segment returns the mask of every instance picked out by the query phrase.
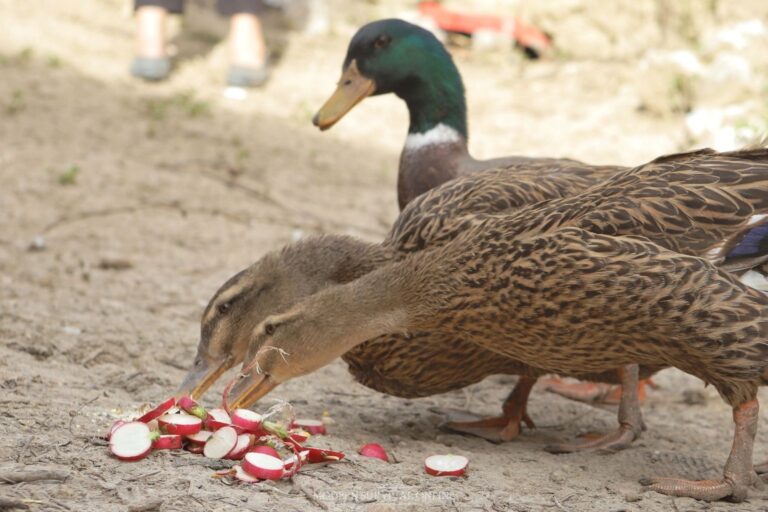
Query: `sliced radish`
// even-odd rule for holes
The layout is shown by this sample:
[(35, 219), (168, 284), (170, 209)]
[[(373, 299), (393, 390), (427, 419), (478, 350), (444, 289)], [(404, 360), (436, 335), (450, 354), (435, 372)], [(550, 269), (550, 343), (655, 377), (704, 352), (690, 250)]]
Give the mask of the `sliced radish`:
[[(284, 466), (285, 470), (290, 470), (296, 462), (297, 457), (295, 453), (284, 460)], [(299, 453), (302, 463), (307, 461), (309, 450), (304, 450)]]
[(235, 409), (231, 414), (231, 420), (232, 424), (250, 432), (254, 432), (261, 431), (262, 416), (256, 412), (246, 409)]
[(221, 409), (212, 409), (209, 411), (207, 411), (208, 416), (205, 422), (205, 429), (212, 431), (216, 431), (221, 428), (227, 426), (231, 426), (232, 421), (229, 415), (225, 410)]
[(360, 455), (367, 457), (379, 459), (389, 463), (389, 458), (387, 453), (381, 445), (377, 443), (370, 443), (362, 446), (359, 450)]
[(327, 433), (325, 424), (321, 420), (307, 419), (296, 419), (291, 423), (291, 428), (298, 427), (312, 434), (317, 435), (324, 435)]
[(153, 449), (181, 449), (183, 444), (183, 436), (179, 435), (171, 434), (173, 435), (161, 435), (154, 441), (153, 445)]
[(167, 414), (158, 418), (158, 422), (162, 430), (169, 434), (174, 434), (183, 436), (196, 434), (202, 429), (202, 421), (198, 417), (183, 413), (181, 414)]
[(186, 439), (192, 443), (204, 445), (213, 434), (213, 432), (206, 430), (201, 430), (194, 434), (186, 436)]
[(203, 420), (207, 419), (207, 413), (205, 409), (189, 396), (184, 396), (178, 400), (177, 404), (180, 408), (186, 412)]
[(164, 414), (174, 407), (175, 403), (175, 398), (169, 398), (169, 399), (149, 411), (140, 417), (136, 420), (141, 422), (148, 423)]
[(227, 454), (225, 458), (233, 460), (238, 460), (242, 459), (244, 455), (248, 452), (251, 447), (255, 439), (251, 434), (240, 434), (238, 437), (237, 442), (234, 448)]
[(425, 461), (425, 471), (432, 476), (461, 476), (464, 474), (469, 462), (467, 458), (463, 456), (450, 454), (448, 455), (435, 455), (428, 457)]
[(135, 421), (125, 423), (115, 429), (112, 433), (109, 444), (111, 452), (119, 459), (125, 461), (136, 461), (144, 458), (151, 452), (153, 441), (158, 435), (152, 432), (144, 422)]
[(339, 461), (345, 457), (344, 453), (335, 451), (322, 449), (313, 447), (306, 447), (307, 455), (307, 461), (311, 463), (327, 462), (334, 461)]
[(237, 480), (248, 483), (257, 483), (261, 480), (249, 474), (239, 465), (235, 465), (232, 469), (234, 469), (234, 476)]
[(291, 439), (298, 443), (302, 443), (308, 440), (311, 434), (303, 430), (299, 429), (293, 429), (288, 432)]
[(243, 459), (242, 464), (243, 469), (250, 475), (259, 479), (273, 480), (277, 480), (282, 477), (284, 470), (284, 464), (281, 459), (273, 456), (262, 453), (247, 453)]
[(204, 445), (200, 444), (190, 443), (188, 443), (185, 447), (186, 450), (191, 453), (196, 454), (203, 454), (204, 449)]
[(274, 448), (270, 446), (264, 445), (257, 445), (249, 448), (248, 451), (250, 453), (261, 453), (273, 456), (277, 458), (280, 458), (279, 452)]
[(205, 444), (203, 454), (209, 458), (220, 459), (226, 457), (236, 445), (238, 441), (238, 435), (236, 430), (232, 427), (227, 426), (221, 428), (214, 433)]

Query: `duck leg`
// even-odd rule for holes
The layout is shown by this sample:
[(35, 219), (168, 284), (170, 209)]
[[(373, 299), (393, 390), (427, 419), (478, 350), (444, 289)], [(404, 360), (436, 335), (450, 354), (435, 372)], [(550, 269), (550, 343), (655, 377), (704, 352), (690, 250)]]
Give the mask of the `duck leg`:
[(533, 377), (521, 376), (514, 388), (505, 401), (502, 407), (503, 412), (502, 416), (474, 421), (451, 421), (444, 424), (443, 428), (455, 432), (473, 435), (494, 442), (503, 442), (512, 440), (518, 436), (523, 422), (530, 428), (535, 428), (534, 423), (527, 413), (527, 404), (530, 393), (537, 379)]
[(599, 450), (617, 451), (628, 447), (633, 441), (639, 437), (643, 429), (643, 425), (638, 396), (638, 380), (639, 368), (637, 364), (630, 364), (619, 369), (622, 386), (622, 393), (618, 413), (619, 427), (617, 431), (586, 442), (573, 444), (557, 444), (545, 446), (545, 450), (551, 453), (570, 453), (591, 450)]
[[(547, 391), (555, 393), (572, 400), (588, 403), (598, 403), (608, 405), (615, 405), (620, 403), (622, 391), (622, 386), (609, 384), (589, 382), (568, 382), (559, 377), (550, 377), (540, 382), (542, 388)], [(651, 379), (641, 379), (638, 385), (638, 399), (641, 404), (646, 400), (646, 385), (656, 390), (657, 386)]]
[(752, 452), (757, 426), (759, 407), (757, 399), (753, 399), (733, 408), (733, 415), (735, 430), (733, 445), (724, 469), (724, 477), (719, 480), (705, 480), (695, 481), (672, 478), (649, 478), (639, 481), (646, 489), (673, 496), (688, 497), (701, 500), (712, 501), (730, 497), (735, 501), (741, 501), (746, 500), (748, 489), (757, 479), (752, 463)]

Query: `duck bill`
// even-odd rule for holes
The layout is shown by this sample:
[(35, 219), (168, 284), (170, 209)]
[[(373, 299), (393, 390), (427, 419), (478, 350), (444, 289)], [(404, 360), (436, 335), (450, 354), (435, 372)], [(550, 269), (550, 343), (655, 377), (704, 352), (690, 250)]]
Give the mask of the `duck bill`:
[(202, 359), (202, 362), (194, 367), (190, 370), (176, 393), (177, 397), (185, 396), (187, 395), (196, 400), (200, 398), (218, 379), (223, 374), (233, 365), (227, 360), (217, 364), (216, 361), (212, 364)]
[(365, 77), (361, 74), (357, 66), (356, 60), (352, 60), (343, 73), (335, 91), (313, 118), (313, 124), (323, 130), (330, 128), (337, 122), (358, 103), (375, 92), (377, 86), (373, 80)]
[(243, 408), (248, 408), (267, 394), (279, 384), (266, 374), (259, 374), (257, 375), (249, 374), (236, 383), (231, 392), (233, 399), (229, 404), (230, 409)]

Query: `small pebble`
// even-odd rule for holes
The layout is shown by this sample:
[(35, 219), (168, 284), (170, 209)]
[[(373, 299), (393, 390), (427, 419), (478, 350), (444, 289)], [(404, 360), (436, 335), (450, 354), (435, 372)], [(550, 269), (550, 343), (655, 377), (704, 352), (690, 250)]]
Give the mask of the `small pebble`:
[(626, 502), (632, 503), (637, 502), (642, 500), (642, 496), (638, 493), (634, 492), (629, 492), (624, 494), (624, 498)]
[(420, 485), (420, 481), (418, 478), (410, 476), (406, 476), (401, 478), (402, 481), (405, 485), (414, 486)]
[(46, 249), (46, 243), (45, 238), (41, 235), (36, 235), (32, 240), (28, 246), (28, 251), (33, 252), (38, 252), (42, 251)]
[(63, 330), (64, 333), (72, 335), (79, 335), (83, 332), (79, 328), (72, 326), (64, 326), (62, 330)]
[(567, 477), (566, 473), (564, 471), (560, 470), (556, 470), (551, 473), (550, 472), (549, 478), (552, 482), (558, 484), (562, 484), (566, 481)]

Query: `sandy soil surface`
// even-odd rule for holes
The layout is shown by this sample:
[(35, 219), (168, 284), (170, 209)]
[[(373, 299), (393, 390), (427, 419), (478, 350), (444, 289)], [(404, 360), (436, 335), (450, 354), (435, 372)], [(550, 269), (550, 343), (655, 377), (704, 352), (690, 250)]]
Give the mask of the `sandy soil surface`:
[[(663, 371), (643, 410), (648, 432), (628, 450), (612, 455), (585, 454), (556, 456), (542, 452), (542, 443), (615, 427), (615, 410), (577, 403), (534, 390), (529, 411), (540, 427), (503, 446), (440, 432), (432, 406), (466, 408), (481, 414), (494, 414), (514, 380), (496, 377), (461, 391), (414, 401), (381, 395), (353, 382), (342, 362), (282, 386), (274, 395), (292, 402), (301, 416), (317, 416), (327, 409), (337, 423), (319, 443), (348, 452), (346, 462), (309, 470), (289, 482), (232, 487), (213, 479), (201, 458), (184, 453), (159, 453), (135, 464), (116, 462), (96, 439), (118, 415), (171, 395), (192, 361), (198, 337), (199, 314), (210, 296), (229, 275), (302, 233), (344, 232), (375, 240), (384, 234), (397, 213), (394, 189), (397, 159), (408, 116), (396, 97), (369, 99), (327, 134), (313, 129), (309, 118), (333, 88), (349, 35), (364, 18), (396, 14), (385, 7), (358, 7), (325, 38), (292, 33), (269, 85), (240, 102), (222, 97), (223, 50), (201, 35), (190, 34), (179, 46), (188, 52), (169, 82), (154, 86), (135, 82), (125, 73), (132, 51), (132, 23), (122, 2), (114, 0), (0, 1), (0, 295), (0, 467), (37, 466), (64, 468), (72, 473), (67, 481), (0, 486), (0, 496), (28, 500), (32, 510), (294, 511), (317, 510), (493, 510), (497, 511), (766, 510), (768, 505), (756, 492), (747, 504), (705, 503), (640, 492), (638, 479), (646, 475), (718, 476), (729, 449), (732, 432), (729, 409), (710, 388), (676, 371)], [(634, 62), (600, 61), (525, 62), (508, 54), (474, 55), (459, 51), (457, 57), (468, 87), (473, 152), (480, 157), (509, 154), (569, 156), (597, 163), (633, 164), (688, 146), (680, 117), (654, 118), (638, 110)], [(425, 476), (421, 463), (428, 454), (461, 453), (471, 458), (471, 470), (463, 480)], [(379, 442), (390, 448), (398, 463), (388, 465), (354, 455), (363, 442)], [(756, 461), (768, 457), (764, 430), (757, 435)], [(206, 403), (216, 403), (221, 384), (207, 394)]]

